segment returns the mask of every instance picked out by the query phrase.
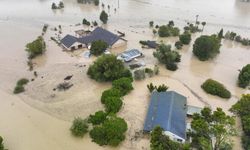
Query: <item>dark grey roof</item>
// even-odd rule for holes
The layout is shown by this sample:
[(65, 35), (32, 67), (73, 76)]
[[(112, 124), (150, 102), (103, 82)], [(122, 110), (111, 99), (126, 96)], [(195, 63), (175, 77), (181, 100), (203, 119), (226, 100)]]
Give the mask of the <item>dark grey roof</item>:
[(75, 42), (77, 42), (78, 39), (75, 37), (71, 35), (66, 35), (61, 41), (62, 44), (68, 48), (72, 46)]
[(153, 48), (157, 48), (159, 44), (156, 43), (156, 41), (149, 41), (148, 39), (147, 43), (148, 47)]
[(144, 131), (151, 131), (155, 128), (154, 127), (158, 126), (163, 127), (164, 131), (168, 131), (184, 139), (186, 138), (186, 110), (187, 112), (186, 103), (186, 97), (183, 96), (173, 91), (168, 91), (166, 92), (153, 92), (151, 96), (151, 101), (149, 106), (147, 115), (144, 126)]
[(89, 44), (95, 41), (101, 40), (105, 42), (110, 46), (111, 46), (120, 39), (120, 37), (100, 27), (97, 27), (90, 35), (78, 38), (70, 35), (66, 35), (61, 41), (61, 43), (65, 45), (65, 46), (69, 48), (71, 46), (76, 42), (78, 42), (84, 44)]

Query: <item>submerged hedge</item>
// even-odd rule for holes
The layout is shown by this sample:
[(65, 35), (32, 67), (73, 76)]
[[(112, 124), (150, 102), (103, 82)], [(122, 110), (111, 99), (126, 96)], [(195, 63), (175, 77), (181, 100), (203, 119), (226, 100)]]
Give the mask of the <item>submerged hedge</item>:
[(213, 95), (216, 95), (222, 98), (227, 98), (227, 99), (231, 97), (231, 95), (230, 91), (227, 90), (223, 84), (219, 83), (219, 82), (212, 79), (207, 79), (201, 86), (202, 89), (206, 92)]

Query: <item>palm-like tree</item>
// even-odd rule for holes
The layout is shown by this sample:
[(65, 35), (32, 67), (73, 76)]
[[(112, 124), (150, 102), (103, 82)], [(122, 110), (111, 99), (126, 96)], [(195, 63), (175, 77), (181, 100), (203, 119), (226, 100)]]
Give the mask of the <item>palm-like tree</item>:
[(206, 26), (206, 22), (203, 22), (201, 23), (203, 27), (202, 30), (203, 32), (204, 28), (205, 24)]

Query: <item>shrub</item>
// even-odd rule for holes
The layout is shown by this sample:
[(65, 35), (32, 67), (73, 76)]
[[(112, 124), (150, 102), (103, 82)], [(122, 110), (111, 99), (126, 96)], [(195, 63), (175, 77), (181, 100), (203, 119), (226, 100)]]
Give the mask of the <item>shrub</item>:
[(154, 74), (157, 75), (159, 74), (159, 68), (156, 64), (154, 67)]
[(132, 79), (132, 75), (130, 71), (124, 67), (123, 63), (121, 60), (117, 60), (116, 56), (112, 55), (102, 55), (88, 68), (87, 74), (93, 79), (100, 82), (108, 81), (112, 81), (123, 77), (127, 77)]
[(100, 5), (99, 4), (99, 0), (94, 0), (95, 7), (96, 6)]
[(169, 45), (161, 44), (156, 50), (156, 52), (153, 52), (154, 57), (156, 57), (160, 63), (162, 63), (166, 65), (166, 68), (173, 71), (177, 69), (178, 68), (176, 64), (178, 62), (180, 62), (181, 56), (177, 51), (173, 51), (171, 50), (171, 46)]
[(116, 89), (120, 90), (121, 95), (123, 96), (127, 94), (132, 90), (133, 90), (132, 81), (130, 78), (126, 78), (124, 77), (113, 81), (112, 85), (114, 89)]
[(150, 27), (153, 27), (154, 26), (154, 22), (152, 21), (150, 21), (149, 24)]
[(183, 45), (181, 41), (177, 41), (175, 44), (175, 47), (178, 49), (182, 49)]
[(55, 3), (52, 3), (51, 9), (52, 8), (53, 9), (57, 9), (57, 7)]
[(191, 35), (192, 34), (188, 33), (184, 32), (186, 33), (181, 34), (179, 37), (180, 42), (183, 44), (188, 45), (191, 41)]
[(134, 76), (135, 80), (140, 80), (145, 79), (145, 73), (144, 69), (139, 69), (134, 71)]
[(151, 83), (147, 85), (147, 87), (150, 93), (152, 93), (157, 87), (152, 84), (153, 83)]
[(209, 60), (207, 59), (212, 58), (216, 56), (220, 51), (219, 51), (221, 44), (220, 45), (221, 40), (216, 36), (215, 35), (209, 36), (203, 35), (196, 39), (196, 40), (193, 46), (193, 51), (194, 55), (198, 57), (199, 60), (204, 61)]
[(78, 117), (79, 118), (75, 118), (72, 125), (70, 129), (72, 134), (73, 135), (77, 137), (83, 137), (88, 131), (88, 126), (86, 121)]
[(106, 99), (109, 97), (121, 97), (121, 93), (119, 89), (111, 88), (112, 89), (105, 90), (102, 94), (101, 98), (101, 102), (104, 104)]
[(83, 26), (84, 25), (90, 26), (90, 22), (84, 18), (82, 22)]
[(230, 91), (227, 90), (224, 86), (224, 85), (214, 80), (210, 79), (209, 79), (205, 81), (201, 86), (204, 91), (210, 94), (219, 96), (219, 97), (223, 98), (227, 98), (227, 99), (231, 97), (231, 95)]
[(59, 3), (59, 8), (64, 8), (64, 4), (61, 0)]
[(107, 23), (108, 19), (108, 14), (104, 11), (102, 11), (100, 15), (100, 19), (105, 25)]
[(106, 120), (107, 114), (106, 112), (102, 111), (96, 111), (94, 115), (90, 115), (88, 119), (88, 122), (94, 124), (92, 125), (97, 125), (101, 124)]
[(3, 143), (3, 139), (0, 135), (0, 150), (5, 150)]
[(105, 120), (103, 124), (101, 126), (97, 126), (93, 128), (90, 132), (90, 136), (92, 139), (92, 141), (100, 145), (104, 145), (117, 146), (125, 139), (125, 135), (124, 135), (127, 130), (127, 124), (124, 120), (124, 119), (114, 116), (109, 116), (107, 120)]
[(16, 85), (16, 86), (13, 93), (16, 94), (17, 94), (21, 93), (25, 91), (24, 87), (19, 85)]
[(145, 68), (145, 73), (147, 73), (149, 77), (152, 77), (154, 75), (154, 71), (153, 70), (149, 68)]
[(24, 85), (28, 83), (30, 81), (28, 79), (24, 78), (21, 79), (17, 81), (17, 85), (23, 86)]
[(90, 53), (96, 56), (99, 56), (100, 55), (107, 49), (108, 45), (106, 42), (99, 40), (97, 41), (95, 41), (91, 43), (91, 46)]
[(246, 88), (250, 83), (250, 64), (247, 64), (247, 65), (243, 67), (239, 74), (238, 79), (238, 86), (244, 88)]
[(29, 58), (33, 58), (36, 57), (36, 56), (41, 54), (45, 52), (45, 50), (46, 46), (44, 40), (41, 36), (39, 37), (34, 41), (30, 43), (29, 42), (26, 46), (26, 51), (28, 52), (29, 56)]
[(97, 21), (93, 21), (95, 22), (92, 22), (93, 26), (98, 26), (98, 25)]
[(167, 25), (163, 25), (159, 27), (158, 33), (160, 37), (165, 37), (174, 36), (178, 36), (180, 31), (179, 28)]
[(106, 112), (109, 113), (116, 113), (120, 110), (123, 103), (120, 97), (107, 97), (107, 99), (105, 99), (105, 104)]
[(156, 88), (157, 92), (166, 92), (168, 89), (169, 88), (165, 85), (163, 84), (157, 87)]

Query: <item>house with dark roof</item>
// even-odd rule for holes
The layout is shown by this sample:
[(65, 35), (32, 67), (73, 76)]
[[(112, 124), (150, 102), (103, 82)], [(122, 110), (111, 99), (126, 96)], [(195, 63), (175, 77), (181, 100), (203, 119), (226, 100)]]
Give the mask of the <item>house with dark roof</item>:
[(91, 46), (91, 44), (92, 42), (100, 40), (106, 42), (109, 46), (110, 47), (115, 47), (119, 46), (119, 45), (124, 43), (124, 40), (117, 35), (111, 32), (100, 27), (97, 27), (89, 34), (85, 36), (77, 37), (71, 35), (67, 35), (63, 38), (61, 40), (61, 45), (68, 50), (73, 50), (85, 47)]
[(184, 143), (186, 139), (186, 119), (187, 107), (186, 105), (187, 101), (186, 97), (183, 96), (173, 91), (161, 92), (156, 92), (156, 91), (152, 93), (150, 103), (147, 114), (144, 126), (144, 132), (151, 132), (156, 126), (160, 126), (164, 130), (164, 134), (168, 135), (172, 140), (179, 142)]

